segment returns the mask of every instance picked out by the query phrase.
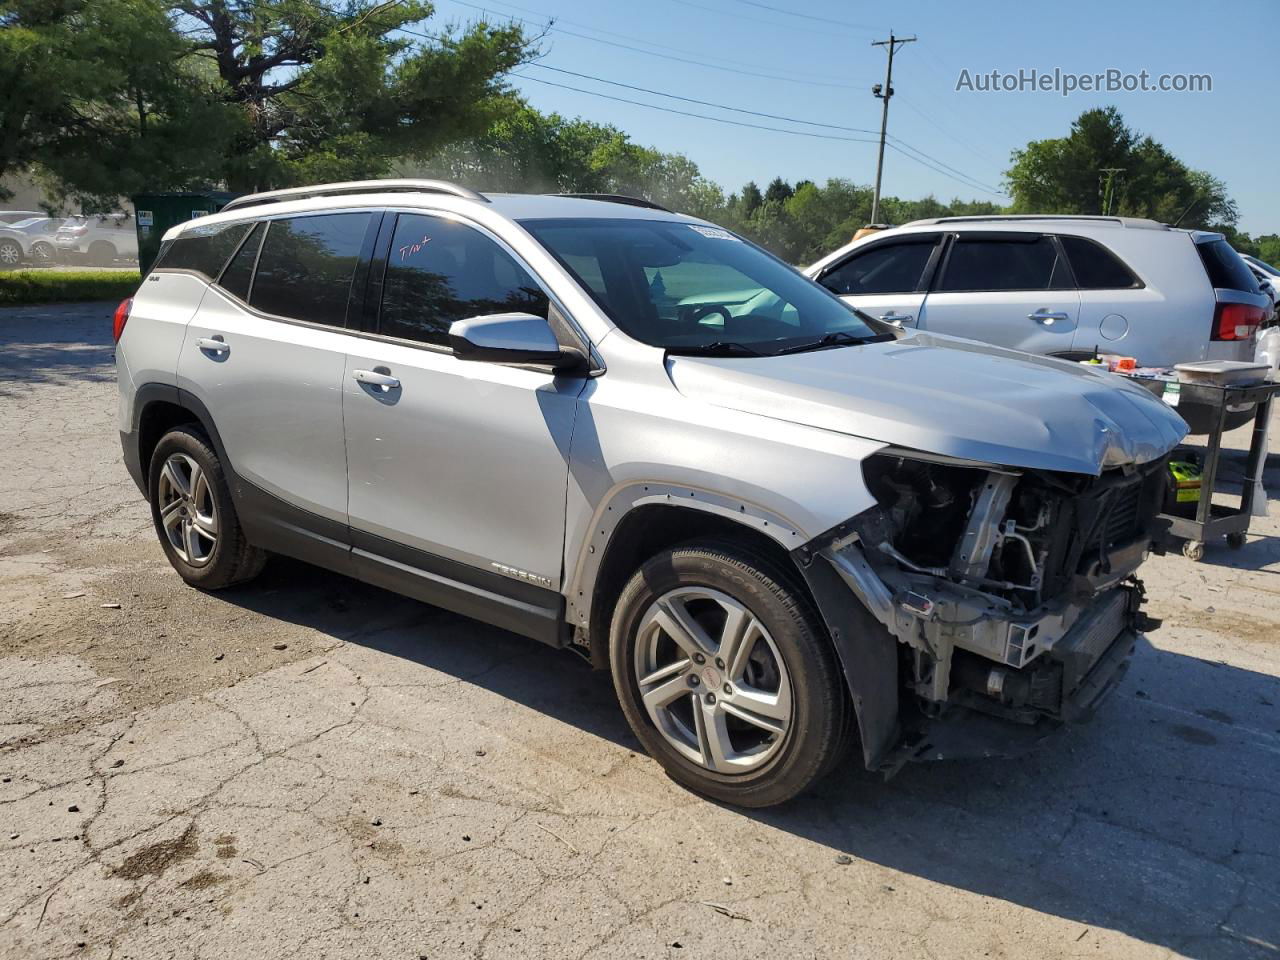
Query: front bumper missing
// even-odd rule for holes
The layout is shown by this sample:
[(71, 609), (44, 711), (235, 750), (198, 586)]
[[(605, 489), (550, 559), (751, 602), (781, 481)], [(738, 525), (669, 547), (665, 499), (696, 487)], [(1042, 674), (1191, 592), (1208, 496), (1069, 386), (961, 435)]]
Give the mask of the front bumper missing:
[(932, 576), (870, 563), (862, 542), (855, 537), (832, 544), (820, 554), (848, 588), (905, 649), (906, 683), (921, 711), (902, 710), (898, 745), (881, 758), (879, 768), (891, 773), (907, 761), (955, 757), (1014, 756), (1031, 748), (1063, 725), (1086, 721), (1125, 674), (1141, 622), (1142, 588), (1136, 580), (1117, 582), (1142, 560), (1143, 549), (1117, 560), (1106, 585), (1097, 594), (1073, 602), (1065, 597), (1030, 614), (1018, 615), (992, 604), (990, 597)]

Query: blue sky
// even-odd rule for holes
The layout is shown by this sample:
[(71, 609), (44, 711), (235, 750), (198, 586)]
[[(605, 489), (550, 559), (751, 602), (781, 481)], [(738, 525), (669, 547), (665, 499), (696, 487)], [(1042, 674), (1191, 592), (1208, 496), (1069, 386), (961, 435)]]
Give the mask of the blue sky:
[[(891, 3), (767, 0), (596, 0), (437, 0), (438, 19), (461, 23), (486, 16), (492, 22), (516, 16), (538, 26), (555, 17), (541, 64), (635, 86), (774, 115), (878, 132), (881, 105), (868, 88), (884, 78), (885, 52), (869, 44), (893, 31), (920, 39), (898, 51), (889, 132), (946, 167), (930, 170), (892, 150), (886, 153), (884, 193), (906, 197), (1005, 199), (955, 179), (946, 166), (979, 183), (998, 188), (1011, 150), (1031, 140), (1063, 135), (1076, 114), (1094, 106), (1116, 104), (1131, 127), (1155, 137), (1185, 162), (1222, 178), (1240, 207), (1242, 228), (1254, 234), (1280, 231), (1280, 197), (1274, 174), (1280, 167), (1280, 90), (1275, 65), (1280, 42), (1280, 1), (1256, 0), (1209, 5), (1187, 1), (1075, 0), (1071, 3), (896, 1)], [(666, 113), (547, 85), (532, 78), (743, 122), (871, 140), (876, 134), (792, 124), (689, 104), (528, 66), (512, 81), (537, 108), (614, 124), (642, 144), (685, 154), (729, 191), (752, 179), (762, 185), (779, 173), (791, 181), (842, 176), (867, 184), (874, 179), (875, 144), (814, 138), (739, 127)], [(957, 93), (959, 71), (1014, 73), (1023, 68), (1086, 74), (1113, 68), (1129, 72), (1211, 74), (1212, 93)], [(658, 57), (603, 43), (601, 39), (666, 55)]]

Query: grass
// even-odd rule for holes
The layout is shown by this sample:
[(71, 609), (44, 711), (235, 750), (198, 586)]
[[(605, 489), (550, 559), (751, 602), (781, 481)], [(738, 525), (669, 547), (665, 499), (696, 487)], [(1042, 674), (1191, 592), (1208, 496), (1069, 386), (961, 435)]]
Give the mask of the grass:
[(135, 271), (99, 271), (91, 270), (77, 271), (26, 270), (0, 272), (0, 306), (10, 306), (97, 300), (120, 300), (133, 295), (140, 283), (140, 274)]

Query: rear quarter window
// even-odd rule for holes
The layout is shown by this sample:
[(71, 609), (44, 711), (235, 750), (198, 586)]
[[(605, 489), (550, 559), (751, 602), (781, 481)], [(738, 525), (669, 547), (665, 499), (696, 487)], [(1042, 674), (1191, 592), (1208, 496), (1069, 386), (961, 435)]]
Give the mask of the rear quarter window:
[(1081, 237), (1064, 235), (1059, 238), (1064, 248), (1079, 288), (1084, 289), (1129, 289), (1142, 286), (1141, 281), (1116, 255), (1097, 242)]
[(1255, 278), (1239, 254), (1223, 239), (1219, 239), (1195, 244), (1211, 284), (1216, 289), (1227, 289), (1256, 294), (1262, 293)]
[(201, 225), (187, 230), (170, 242), (157, 259), (154, 269), (191, 271), (211, 280), (216, 279), (251, 227), (251, 223), (240, 222), (223, 224)]

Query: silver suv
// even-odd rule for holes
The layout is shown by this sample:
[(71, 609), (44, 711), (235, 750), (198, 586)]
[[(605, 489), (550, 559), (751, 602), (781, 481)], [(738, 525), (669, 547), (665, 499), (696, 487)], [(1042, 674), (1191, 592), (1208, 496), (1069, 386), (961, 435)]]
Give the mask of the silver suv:
[(823, 774), (855, 743), (867, 768), (891, 772), (910, 760), (1012, 750), (1090, 712), (1125, 670), (1140, 622), (1141, 585), (1132, 576), (1148, 552), (1166, 481), (1165, 457), (1186, 431), (1178, 416), (1140, 387), (1073, 364), (892, 327), (858, 313), (787, 265), (723, 228), (628, 198), (488, 195), (432, 181), (383, 181), (261, 193), (168, 232), (154, 269), (115, 316), (123, 456), (151, 507), (163, 552), (188, 583), (211, 590), (252, 578), (270, 553), (288, 554), (579, 653), (611, 672), (625, 715), (646, 748), (677, 781), (714, 798), (754, 807), (785, 801)]

